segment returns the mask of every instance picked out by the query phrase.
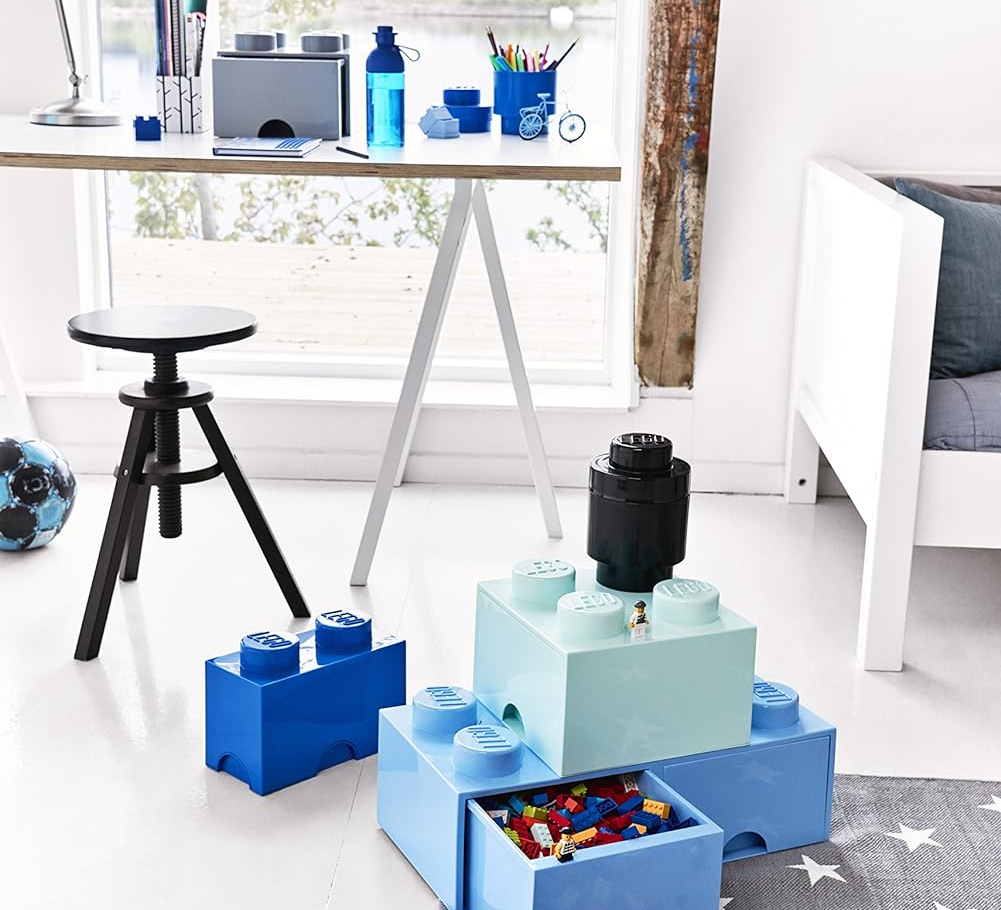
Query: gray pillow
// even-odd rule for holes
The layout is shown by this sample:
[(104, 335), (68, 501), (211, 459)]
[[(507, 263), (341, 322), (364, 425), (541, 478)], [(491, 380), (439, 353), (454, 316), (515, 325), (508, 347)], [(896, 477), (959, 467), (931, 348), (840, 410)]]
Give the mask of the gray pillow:
[(971, 202), (948, 197), (920, 185), (898, 178), (895, 183), (898, 192), (942, 216), (944, 225), (930, 374), (932, 379), (967, 376), (1001, 369), (1001, 206), (983, 202)]
[(902, 179), (911, 184), (929, 189), (946, 196), (967, 201), (984, 202), (1001, 205), (1001, 187), (988, 187), (970, 186), (937, 182), (910, 177), (880, 177), (876, 180), (894, 190), (896, 180)]

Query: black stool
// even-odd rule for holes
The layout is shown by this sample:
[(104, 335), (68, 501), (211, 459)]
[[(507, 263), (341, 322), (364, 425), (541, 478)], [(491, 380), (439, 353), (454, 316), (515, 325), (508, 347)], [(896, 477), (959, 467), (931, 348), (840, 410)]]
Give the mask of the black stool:
[[(178, 374), (177, 355), (244, 339), (256, 333), (256, 318), (250, 313), (226, 308), (187, 306), (134, 306), (85, 313), (69, 320), (68, 333), (73, 340), (90, 345), (151, 354), (155, 357), (153, 378), (121, 388), (118, 399), (133, 411), (89, 597), (75, 653), (77, 660), (89, 660), (98, 656), (118, 570), (123, 582), (137, 579), (151, 487), (159, 488), (159, 527), (161, 536), (174, 539), (182, 533), (181, 487), (224, 474), (295, 617), (309, 617), (309, 610), (242, 470), (224, 438), (208, 406), (214, 397), (211, 387), (201, 382), (189, 382)], [(191, 408), (217, 460), (209, 466), (187, 471), (181, 470), (179, 410)]]

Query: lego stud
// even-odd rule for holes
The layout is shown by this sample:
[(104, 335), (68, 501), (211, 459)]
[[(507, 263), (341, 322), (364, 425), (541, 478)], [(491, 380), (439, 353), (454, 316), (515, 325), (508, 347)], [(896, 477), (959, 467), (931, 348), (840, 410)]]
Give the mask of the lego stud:
[(412, 723), (414, 730), (434, 736), (451, 737), (461, 729), (477, 724), (477, 700), (473, 693), (465, 689), (448, 686), (432, 686), (421, 690), (412, 699)]
[(249, 634), (243, 638), (240, 645), (240, 663), (241, 673), (265, 677), (280, 677), (297, 672), (299, 668), (299, 653), (300, 645), (298, 637), (292, 634), (268, 631)]
[(522, 743), (514, 732), (503, 726), (478, 724), (463, 728), (456, 733), (453, 740), (453, 764), (456, 772), (473, 777), (502, 777), (513, 773), (520, 768), (522, 761)]
[(707, 624), (719, 619), (719, 592), (714, 586), (706, 582), (693, 579), (675, 578), (658, 582), (653, 591), (653, 608), (655, 621), (677, 625), (690, 626)]
[(561, 633), (574, 638), (592, 640), (616, 637), (623, 633), (626, 621), (624, 602), (615, 595), (605, 592), (573, 592), (560, 598), (557, 605), (559, 626)]
[(792, 726), (799, 722), (799, 694), (793, 689), (786, 685), (756, 679), (753, 685), (752, 712), (752, 726), (759, 729), (774, 729)]
[(512, 599), (527, 601), (552, 608), (563, 595), (573, 592), (575, 588), (575, 567), (561, 559), (547, 558), (523, 560), (515, 564), (512, 573)]
[(370, 617), (361, 613), (342, 610), (334, 610), (319, 615), (315, 621), (315, 640), (318, 652), (345, 654), (371, 650), (372, 642), (372, 623)]

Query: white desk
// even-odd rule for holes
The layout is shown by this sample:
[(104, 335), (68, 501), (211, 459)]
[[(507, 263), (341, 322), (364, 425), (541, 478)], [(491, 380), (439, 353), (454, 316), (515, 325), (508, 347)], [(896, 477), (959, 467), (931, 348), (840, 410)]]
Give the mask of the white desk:
[[(368, 161), (336, 151), (331, 141), (305, 159), (239, 158), (213, 156), (211, 135), (169, 135), (159, 142), (135, 142), (131, 125), (117, 128), (39, 127), (20, 117), (0, 116), (0, 166), (69, 169), (288, 175), (454, 178), (455, 189), (413, 344), (398, 403), (351, 578), (352, 585), (366, 585), (392, 488), (400, 482), (416, 425), (416, 421), (470, 220), (475, 219), (526, 439), (530, 464), (549, 537), (562, 537), (557, 506), (482, 179), (619, 181), (622, 174), (615, 149), (592, 131), (571, 146), (554, 136), (529, 142), (498, 134), (466, 135), (456, 140), (427, 140), (413, 127), (406, 147), (398, 150), (372, 149)], [(27, 402), (0, 332), (0, 380), (15, 408), (30, 423)], [(339, 144), (365, 150), (358, 138)]]

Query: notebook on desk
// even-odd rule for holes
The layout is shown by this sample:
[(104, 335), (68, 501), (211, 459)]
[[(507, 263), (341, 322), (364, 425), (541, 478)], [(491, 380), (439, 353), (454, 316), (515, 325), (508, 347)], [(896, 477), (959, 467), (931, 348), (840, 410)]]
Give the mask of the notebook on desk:
[(235, 138), (229, 140), (225, 140), (213, 148), (213, 153), (218, 156), (251, 156), (297, 158), (302, 158), (320, 146), (322, 140), (310, 138)]

